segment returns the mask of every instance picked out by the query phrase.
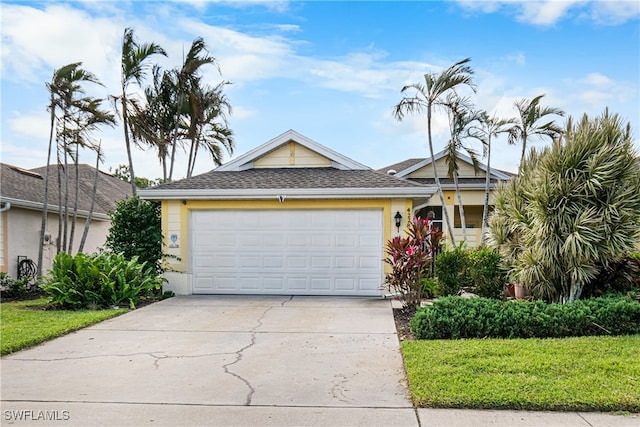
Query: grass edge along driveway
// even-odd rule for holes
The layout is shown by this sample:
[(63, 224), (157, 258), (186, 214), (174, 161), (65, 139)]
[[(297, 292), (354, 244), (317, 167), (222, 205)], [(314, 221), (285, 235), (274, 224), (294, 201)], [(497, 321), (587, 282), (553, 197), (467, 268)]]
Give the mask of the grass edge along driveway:
[(583, 337), (559, 339), (527, 339), (415, 340), (403, 341), (401, 345), (412, 398), (417, 407), (580, 411), (597, 411), (610, 412), (619, 411), (640, 412), (640, 364), (638, 358), (640, 347), (640, 335), (609, 337)]
[(119, 315), (130, 310), (124, 309), (88, 310), (46, 310), (48, 303), (47, 297), (32, 300), (9, 302), (3, 302), (0, 306), (0, 355), (6, 355), (27, 348)]

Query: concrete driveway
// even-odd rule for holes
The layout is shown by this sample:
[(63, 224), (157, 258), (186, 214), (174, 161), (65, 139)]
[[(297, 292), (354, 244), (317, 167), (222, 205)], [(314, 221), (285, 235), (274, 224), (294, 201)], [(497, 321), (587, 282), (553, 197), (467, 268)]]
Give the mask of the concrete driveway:
[(1, 359), (2, 424), (63, 425), (279, 425), (418, 425), (418, 419), (409, 399), (390, 302), (378, 299), (322, 297), (191, 296), (172, 298)]

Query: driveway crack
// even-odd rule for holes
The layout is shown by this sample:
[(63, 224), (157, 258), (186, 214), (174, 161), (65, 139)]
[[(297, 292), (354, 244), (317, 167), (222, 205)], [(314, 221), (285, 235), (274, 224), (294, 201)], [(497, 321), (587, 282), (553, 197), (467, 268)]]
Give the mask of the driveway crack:
[(255, 326), (250, 330), (251, 338), (249, 343), (235, 352), (236, 359), (222, 366), (224, 372), (236, 378), (245, 384), (249, 390), (246, 396), (245, 402), (245, 406), (250, 406), (255, 392), (255, 389), (248, 379), (245, 378), (230, 369), (230, 367), (238, 363), (242, 360), (244, 351), (245, 351), (255, 345), (256, 339), (257, 329), (263, 325), (262, 321), (266, 315), (273, 307), (271, 306), (266, 308), (258, 319)]
[(284, 307), (287, 302), (291, 301), (294, 297), (294, 295), (291, 295), (290, 297), (282, 302), (280, 303), (281, 307)]

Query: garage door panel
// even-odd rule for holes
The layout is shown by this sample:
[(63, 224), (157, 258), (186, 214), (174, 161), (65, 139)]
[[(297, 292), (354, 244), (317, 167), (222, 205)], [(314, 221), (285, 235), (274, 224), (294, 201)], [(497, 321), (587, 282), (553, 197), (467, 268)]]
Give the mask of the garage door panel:
[(380, 262), (380, 259), (375, 257), (360, 257), (358, 258), (359, 268), (364, 269), (372, 269), (376, 267)]
[(331, 257), (329, 256), (311, 256), (311, 268), (318, 269), (327, 269), (331, 268)]
[(355, 292), (356, 290), (356, 279), (350, 278), (337, 278), (336, 281), (336, 285), (335, 283), (336, 290), (343, 291), (351, 291)]
[(284, 279), (281, 277), (277, 277), (279, 278), (264, 278), (263, 283), (263, 289), (266, 291), (284, 291), (285, 289)]
[(353, 269), (355, 266), (355, 260), (353, 256), (337, 256), (335, 259), (335, 264), (337, 269)]
[(381, 295), (380, 286), (382, 279), (382, 210), (264, 210), (228, 211), (193, 211), (191, 220), (193, 293), (248, 293), (342, 295)]
[(287, 288), (291, 290), (303, 290), (307, 289), (307, 278), (305, 277), (292, 277), (287, 279), (286, 280), (287, 284)]

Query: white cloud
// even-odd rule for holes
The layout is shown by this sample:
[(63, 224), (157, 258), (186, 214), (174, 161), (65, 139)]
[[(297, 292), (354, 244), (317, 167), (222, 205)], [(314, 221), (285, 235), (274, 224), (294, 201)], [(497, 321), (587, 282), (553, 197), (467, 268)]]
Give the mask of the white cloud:
[(541, 26), (550, 26), (568, 17), (590, 20), (601, 25), (618, 25), (637, 18), (640, 14), (640, 3), (636, 0), (501, 0), (490, 1), (478, 0), (473, 1), (465, 0), (454, 0), (458, 5), (468, 12), (493, 13), (504, 11), (515, 14), (518, 21)]
[(36, 112), (26, 115), (16, 113), (15, 116), (7, 120), (11, 130), (21, 135), (40, 141), (48, 141), (49, 135), (49, 127), (42, 125), (49, 122), (49, 115), (43, 108), (42, 112)]
[(545, 1), (538, 1), (524, 2), (520, 3), (520, 12), (518, 16), (518, 20), (525, 22), (543, 26), (552, 25), (566, 16), (570, 9), (585, 2), (581, 0), (565, 0), (561, 1), (553, 0), (547, 0)]
[(3, 41), (2, 58), (2, 78), (14, 81), (42, 81), (41, 75), (46, 75), (48, 79), (54, 70), (68, 63), (82, 61), (84, 68), (93, 71), (101, 80), (107, 77), (101, 73), (111, 69), (117, 74), (117, 64), (114, 63), (111, 46), (121, 37), (122, 27), (108, 19), (94, 18), (79, 9), (57, 5), (48, 6), (42, 10), (20, 5), (3, 5), (1, 20)]
[(599, 1), (593, 2), (593, 6), (589, 17), (598, 24), (607, 25), (618, 25), (630, 20), (635, 19), (640, 15), (640, 3), (636, 0), (616, 0), (614, 1)]

